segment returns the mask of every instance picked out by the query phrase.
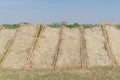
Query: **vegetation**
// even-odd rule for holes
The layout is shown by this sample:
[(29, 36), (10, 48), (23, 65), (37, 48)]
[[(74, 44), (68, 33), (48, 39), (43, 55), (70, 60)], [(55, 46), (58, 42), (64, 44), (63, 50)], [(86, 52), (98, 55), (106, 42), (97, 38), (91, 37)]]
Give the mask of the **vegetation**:
[[(82, 26), (85, 28), (90, 28), (96, 26), (97, 24), (96, 25), (90, 24), (78, 24), (80, 23), (67, 24), (66, 22), (62, 22), (60, 23), (56, 23), (48, 24), (48, 26), (54, 28), (58, 28), (62, 26), (63, 25), (69, 28), (76, 28)], [(20, 27), (20, 24), (31, 24), (27, 22), (22, 22), (24, 23), (16, 24), (4, 24), (1, 26), (5, 26), (3, 27), (10, 29), (14, 29)], [(115, 25), (119, 28), (120, 28), (120, 25)]]
[(51, 23), (53, 24), (49, 24), (48, 26), (54, 28), (55, 28), (61, 27), (61, 24), (59, 23)]
[(89, 68), (85, 70), (86, 69), (77, 68), (79, 67), (75, 67), (73, 68), (68, 68), (56, 70), (46, 70), (42, 69), (26, 70), (12, 70), (0, 69), (0, 80), (120, 80), (120, 67), (95, 67)]
[(116, 28), (120, 29), (120, 24), (119, 24), (115, 26), (118, 27)]
[(81, 26), (83, 26), (85, 28), (91, 28), (97, 25), (89, 24), (81, 24)]
[(54, 23), (47, 25), (53, 28), (57, 28), (62, 26), (63, 25), (69, 28), (76, 28), (82, 26), (85, 28), (90, 28), (98, 25), (96, 24), (97, 25), (89, 24), (77, 24), (79, 23), (67, 24), (66, 22), (63, 22), (59, 23)]
[(67, 24), (64, 26), (71, 28), (76, 28), (81, 26), (77, 23), (73, 23), (75, 24)]
[(9, 29), (15, 29), (20, 27), (20, 24), (3, 24), (2, 26)]
[(21, 24), (31, 24), (27, 22), (21, 22), (23, 23), (15, 24), (3, 24), (2, 26), (8, 29), (14, 29), (19, 28)]

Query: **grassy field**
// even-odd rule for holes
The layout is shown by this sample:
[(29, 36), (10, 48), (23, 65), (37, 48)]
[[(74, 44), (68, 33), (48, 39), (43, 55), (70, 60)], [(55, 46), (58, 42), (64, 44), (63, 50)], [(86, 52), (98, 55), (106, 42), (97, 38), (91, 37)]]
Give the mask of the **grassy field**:
[(99, 68), (101, 67), (97, 68), (99, 67), (88, 68), (87, 70), (78, 68), (79, 67), (76, 67), (72, 68), (68, 68), (53, 70), (45, 70), (43, 69), (39, 70), (41, 69), (37, 70), (39, 69), (33, 70), (12, 70), (0, 69), (0, 80), (120, 80), (120, 67), (103, 67)]

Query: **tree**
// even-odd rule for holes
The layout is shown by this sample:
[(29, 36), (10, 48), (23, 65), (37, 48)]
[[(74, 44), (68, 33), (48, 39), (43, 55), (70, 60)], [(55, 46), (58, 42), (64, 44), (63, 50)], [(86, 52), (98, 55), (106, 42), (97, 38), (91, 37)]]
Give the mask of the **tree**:
[(9, 29), (15, 29), (20, 27), (20, 24), (3, 24), (2, 26)]
[(66, 27), (73, 28), (79, 27), (81, 26), (77, 23), (73, 23), (75, 24), (69, 24), (65, 25)]
[(53, 23), (51, 24), (47, 25), (51, 27), (53, 28), (56, 28), (61, 26), (61, 24), (57, 23)]

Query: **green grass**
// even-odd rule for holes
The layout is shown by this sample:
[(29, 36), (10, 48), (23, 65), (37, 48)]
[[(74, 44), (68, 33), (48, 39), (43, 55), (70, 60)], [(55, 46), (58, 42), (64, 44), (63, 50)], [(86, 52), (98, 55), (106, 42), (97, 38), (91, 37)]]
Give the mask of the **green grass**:
[(77, 67), (75, 68), (70, 68), (54, 70), (46, 70), (42, 69), (28, 70), (12, 70), (0, 69), (0, 80), (120, 80), (120, 67), (98, 67), (100, 68), (96, 67), (88, 68), (87, 70), (83, 70)]

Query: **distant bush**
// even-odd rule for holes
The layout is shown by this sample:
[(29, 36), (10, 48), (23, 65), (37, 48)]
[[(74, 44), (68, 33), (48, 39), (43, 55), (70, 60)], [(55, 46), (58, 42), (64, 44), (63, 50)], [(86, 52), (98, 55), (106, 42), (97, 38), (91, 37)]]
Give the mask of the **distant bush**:
[(77, 24), (79, 23), (68, 24), (64, 22), (65, 23), (61, 22), (63, 23), (54, 23), (47, 25), (53, 28), (57, 28), (62, 26), (63, 25), (69, 28), (76, 28), (82, 26), (85, 28), (91, 28), (95, 26), (97, 26), (97, 23), (96, 25), (90, 24)]
[(9, 29), (15, 29), (20, 27), (20, 24), (3, 24), (2, 26)]
[(115, 26), (120, 29), (120, 24), (119, 24), (117, 25)]
[(85, 28), (91, 28), (97, 25), (89, 24), (81, 24), (81, 26), (83, 26)]
[(48, 26), (54, 28), (62, 27), (61, 26), (61, 24), (57, 23), (51, 23), (53, 24), (49, 24)]
[(71, 28), (81, 27), (80, 26), (78, 23), (73, 23), (75, 24), (67, 24), (64, 26)]

